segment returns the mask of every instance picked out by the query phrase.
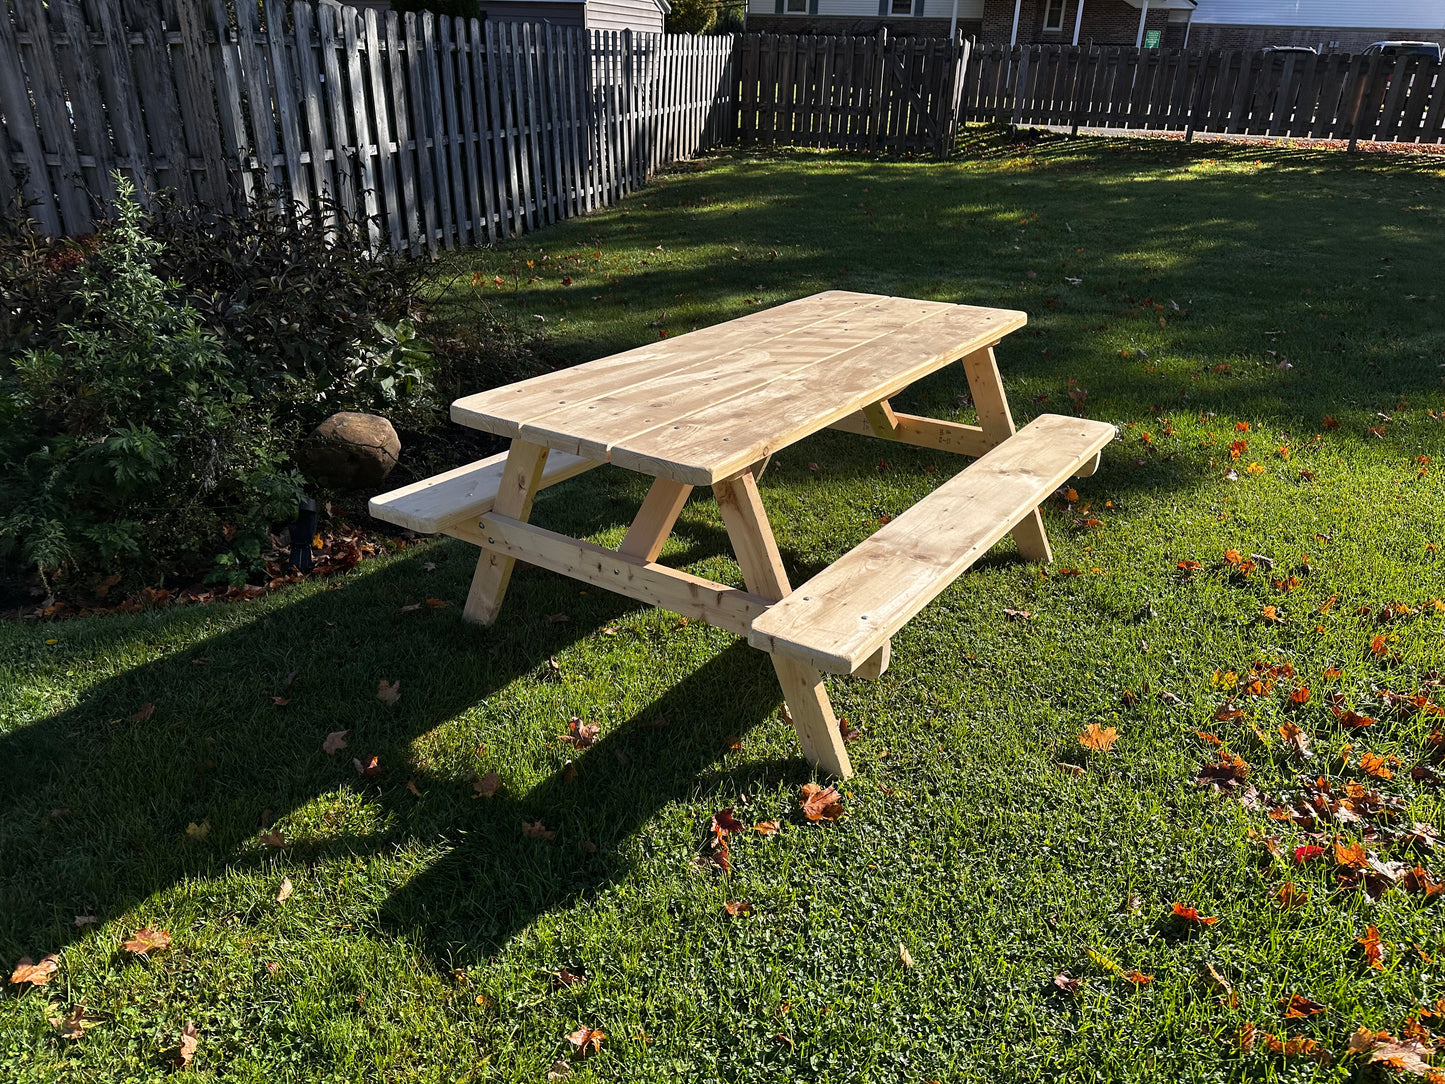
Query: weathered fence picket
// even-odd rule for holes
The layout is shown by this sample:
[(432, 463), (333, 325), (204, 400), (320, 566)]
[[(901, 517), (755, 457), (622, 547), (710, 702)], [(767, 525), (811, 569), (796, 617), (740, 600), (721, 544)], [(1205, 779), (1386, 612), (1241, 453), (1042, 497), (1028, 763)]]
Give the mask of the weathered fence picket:
[(167, 188), (177, 202), (230, 213), (264, 192), (287, 204), (363, 219), (374, 244), (417, 254), (494, 241), (615, 202), (673, 162), (731, 142), (944, 155), (964, 120), (1080, 128), (1125, 128), (1321, 138), (1445, 143), (1445, 84), (1440, 64), (1424, 58), (1048, 46), (997, 47), (949, 39), (756, 34), (702, 38), (377, 12), (303, 0), (0, 0), (0, 202), (22, 202), (47, 234), (90, 231), (114, 195), (113, 171), (131, 179), (143, 196)]

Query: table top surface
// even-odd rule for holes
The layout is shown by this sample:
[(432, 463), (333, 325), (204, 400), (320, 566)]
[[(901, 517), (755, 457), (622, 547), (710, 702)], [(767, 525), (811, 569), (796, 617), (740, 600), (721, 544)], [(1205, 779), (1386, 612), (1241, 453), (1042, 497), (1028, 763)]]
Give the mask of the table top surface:
[(712, 484), (975, 351), (991, 345), (1027, 321), (1023, 312), (832, 290), (581, 365), (456, 400), (451, 408), (454, 422), (692, 485)]

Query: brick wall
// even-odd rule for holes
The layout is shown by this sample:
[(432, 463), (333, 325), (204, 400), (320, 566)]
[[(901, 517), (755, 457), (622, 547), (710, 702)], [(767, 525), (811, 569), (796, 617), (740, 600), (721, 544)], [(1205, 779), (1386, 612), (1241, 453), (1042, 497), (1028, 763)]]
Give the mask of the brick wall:
[[(1311, 45), (1327, 51), (1358, 53), (1373, 42), (1384, 40), (1410, 40), (1433, 41), (1445, 44), (1445, 36), (1438, 31), (1381, 28), (1365, 29), (1278, 27), (1262, 25), (1194, 24), (1190, 32), (1189, 49), (1255, 49), (1270, 45)], [(1332, 41), (1340, 44), (1332, 47)]]
[[(1079, 38), (1080, 44), (1133, 46), (1138, 38), (1140, 10), (1119, 0), (1086, 0)], [(1072, 42), (1078, 0), (1066, 0), (1061, 30), (1044, 29), (1047, 0), (1024, 0), (1019, 10), (1018, 44), (1068, 44)], [(1009, 43), (1015, 7), (1014, 0), (985, 0), (981, 40), (988, 45)], [(1183, 45), (1184, 24), (1170, 24), (1167, 9), (1151, 9), (1146, 18), (1145, 29), (1163, 31), (1161, 43), (1165, 48)]]
[[(950, 29), (950, 18), (914, 17), (891, 18), (840, 16), (769, 15), (749, 12), (746, 18), (746, 30), (753, 31), (800, 34), (875, 36), (879, 29), (886, 26), (890, 37), (909, 36), (947, 37)], [(981, 21), (960, 19), (957, 25), (965, 37), (978, 37), (981, 32)]]

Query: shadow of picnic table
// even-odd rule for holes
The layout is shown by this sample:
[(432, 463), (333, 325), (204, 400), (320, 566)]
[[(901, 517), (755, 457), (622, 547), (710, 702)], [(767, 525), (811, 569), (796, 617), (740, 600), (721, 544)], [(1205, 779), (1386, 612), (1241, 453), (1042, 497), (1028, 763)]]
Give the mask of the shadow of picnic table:
[[(400, 609), (428, 597), (464, 597), (475, 549), (444, 543), (337, 580), (324, 590), (233, 607), (191, 607), (39, 627), (18, 666), (55, 667), (80, 693), (48, 715), (35, 701), (53, 693), (40, 678), (28, 682), (0, 740), (8, 786), (0, 790), (0, 961), (55, 951), (86, 932), (76, 915), (164, 926), (171, 905), (154, 897), (185, 881), (259, 870), (291, 871), (342, 859), (395, 853), (410, 845), (443, 853), (380, 904), (376, 913), (347, 916), (411, 935), (441, 964), (493, 951), (541, 914), (598, 893), (629, 872), (628, 842), (668, 804), (716, 790), (721, 805), (761, 774), (805, 778), (808, 766), (798, 757), (723, 771), (730, 744), (776, 713), (782, 698), (767, 657), (738, 641), (714, 651), (673, 686), (644, 676), (632, 709), (580, 700), (595, 674), (572, 681), (570, 648), (612, 626), (636, 604), (533, 569), (515, 576), (504, 620), (487, 630), (462, 623), (460, 607)], [(624, 627), (574, 665), (605, 667), (620, 650), (667, 654), (664, 638), (719, 635), (696, 625), (678, 630), (651, 619)], [(603, 724), (599, 741), (579, 751), (557, 743), (571, 711)], [(518, 683), (555, 684), (555, 712), (507, 689)], [(494, 797), (478, 797), (471, 781), (491, 769), (503, 780)], [(380, 680), (400, 680), (401, 700), (390, 707), (375, 697)], [(322, 750), (327, 734), (346, 729), (349, 748), (331, 757)], [(257, 837), (269, 825), (282, 832), (287, 845), (271, 849)], [(359, 775), (353, 758), (378, 757), (379, 776)], [(520, 826), (541, 821), (554, 840), (527, 839)], [(507, 763), (508, 749), (524, 749), (528, 765)], [(691, 552), (714, 547), (704, 531)], [(570, 621), (546, 620), (565, 609)]]

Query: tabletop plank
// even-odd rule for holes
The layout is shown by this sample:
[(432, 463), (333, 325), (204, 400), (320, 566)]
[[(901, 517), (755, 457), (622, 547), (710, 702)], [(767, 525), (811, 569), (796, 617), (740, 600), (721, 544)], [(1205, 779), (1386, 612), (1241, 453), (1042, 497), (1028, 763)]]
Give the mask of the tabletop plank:
[(993, 342), (1026, 323), (1026, 313), (961, 306), (950, 306), (897, 332), (780, 376), (745, 396), (716, 401), (671, 424), (616, 441), (608, 454), (612, 464), (697, 485), (712, 484), (872, 403), (888, 397), (938, 369)]
[(829, 291), (627, 352), (457, 400), (451, 414), (459, 423), (692, 485), (710, 485), (789, 444), (899, 390), (955, 360), (994, 343), (1026, 322), (1025, 313), (842, 291)]
[(750, 343), (720, 356), (715, 355), (678, 369), (641, 378), (631, 369), (610, 391), (583, 404), (570, 404), (520, 426), (521, 437), (585, 457), (605, 459), (612, 448), (648, 431), (678, 427), (697, 412), (722, 401), (735, 403), (735, 412), (746, 417), (752, 409), (759, 413), (756, 423), (765, 427), (768, 408), (765, 391), (800, 370), (810, 369), (866, 344), (890, 342), (900, 333), (919, 321), (951, 311), (953, 307), (935, 302), (888, 298), (823, 319), (760, 343)]
[(880, 300), (874, 295), (832, 290), (746, 315), (727, 322), (653, 343), (601, 359), (461, 398), (453, 402), (451, 416), (455, 422), (502, 436), (515, 437), (524, 424), (566, 405), (579, 406), (623, 386), (720, 357), (735, 349), (766, 344), (770, 339), (802, 330), (829, 317)]

